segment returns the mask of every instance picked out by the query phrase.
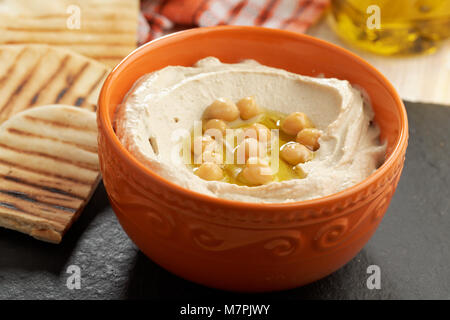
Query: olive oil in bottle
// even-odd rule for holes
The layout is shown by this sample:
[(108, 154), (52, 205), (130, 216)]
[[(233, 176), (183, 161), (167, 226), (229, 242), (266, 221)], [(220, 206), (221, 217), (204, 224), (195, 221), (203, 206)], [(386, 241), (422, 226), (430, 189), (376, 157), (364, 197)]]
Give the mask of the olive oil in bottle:
[(338, 35), (348, 42), (360, 48), (376, 53), (386, 55), (395, 55), (433, 52), (441, 41), (450, 37), (450, 0), (333, 0), (329, 17), (330, 22)]

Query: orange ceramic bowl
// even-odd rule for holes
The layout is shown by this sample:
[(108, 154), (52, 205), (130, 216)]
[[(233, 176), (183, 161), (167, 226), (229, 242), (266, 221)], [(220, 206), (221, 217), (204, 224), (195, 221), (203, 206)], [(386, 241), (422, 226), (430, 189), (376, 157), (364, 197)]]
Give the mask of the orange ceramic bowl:
[[(183, 278), (212, 287), (237, 291), (266, 291), (286, 289), (303, 285), (324, 277), (344, 265), (360, 251), (375, 231), (389, 205), (402, 171), (407, 143), (407, 115), (401, 99), (386, 78), (366, 62), (352, 53), (328, 43), (305, 35), (278, 30), (253, 27), (213, 27), (192, 29), (161, 38), (139, 48), (121, 62), (108, 77), (100, 94), (98, 114), (100, 164), (104, 182), (111, 204), (124, 230), (140, 249), (157, 264)], [(183, 188), (161, 177), (140, 163), (122, 146), (114, 132), (112, 123), (115, 110), (137, 79), (146, 73), (171, 65), (191, 66), (196, 61), (207, 56), (214, 56), (225, 62), (231, 63), (250, 58), (266, 65), (309, 76), (322, 75), (346, 80), (365, 89), (371, 98), (376, 120), (381, 130), (381, 138), (388, 143), (385, 163), (369, 177), (360, 183), (339, 193), (313, 200), (278, 204), (246, 203), (209, 197)]]

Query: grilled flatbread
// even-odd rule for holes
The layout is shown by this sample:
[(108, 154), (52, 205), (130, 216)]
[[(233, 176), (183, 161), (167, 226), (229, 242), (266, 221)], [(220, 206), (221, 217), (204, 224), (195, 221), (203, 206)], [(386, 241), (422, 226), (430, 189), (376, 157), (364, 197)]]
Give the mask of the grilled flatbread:
[(0, 226), (23, 232), (43, 241), (59, 243), (67, 230), (77, 218), (95, 190), (100, 178), (97, 151), (97, 130), (95, 113), (72, 106), (54, 105), (33, 108), (20, 113), (11, 118), (0, 126)]
[(100, 89), (109, 71), (103, 64), (68, 50), (42, 45), (0, 45), (0, 124), (13, 115), (25, 109), (40, 105), (59, 104), (73, 105), (93, 111), (95, 110)]
[(139, 10), (139, 0), (7, 0), (1, 0), (0, 5), (0, 44), (23, 44), (36, 43), (64, 47), (102, 62), (112, 67), (137, 47), (137, 37)]

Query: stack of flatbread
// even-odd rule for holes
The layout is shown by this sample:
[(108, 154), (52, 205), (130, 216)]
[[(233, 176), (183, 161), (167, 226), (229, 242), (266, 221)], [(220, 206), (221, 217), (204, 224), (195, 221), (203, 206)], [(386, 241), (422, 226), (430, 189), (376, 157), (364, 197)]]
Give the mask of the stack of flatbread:
[(139, 11), (139, 0), (8, 0), (0, 0), (0, 44), (45, 44), (67, 48), (104, 63), (111, 67), (115, 65), (136, 48)]
[(93, 193), (100, 179), (97, 150), (96, 104), (102, 84), (110, 69), (101, 63), (66, 49), (44, 45), (1, 45), (0, 50), (0, 128), (0, 226), (20, 231), (47, 242), (59, 243), (65, 233), (78, 216)]
[(0, 226), (16, 230), (48, 242), (59, 243), (65, 233), (79, 215), (93, 193), (100, 179), (97, 148), (96, 104), (101, 87), (110, 69), (136, 48), (139, 10), (139, 0), (0, 0)]

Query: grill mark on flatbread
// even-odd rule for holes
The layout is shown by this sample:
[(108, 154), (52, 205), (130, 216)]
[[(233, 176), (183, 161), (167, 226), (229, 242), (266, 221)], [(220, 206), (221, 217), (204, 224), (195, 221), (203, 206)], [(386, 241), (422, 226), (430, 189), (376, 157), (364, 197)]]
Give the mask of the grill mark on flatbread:
[[(67, 219), (54, 219), (50, 220), (46, 217), (41, 215), (37, 212), (34, 212), (23, 209), (25, 208), (20, 207), (15, 204), (1, 200), (0, 203), (0, 209), (2, 207), (7, 209), (12, 210), (22, 215), (29, 216), (45, 220), (45, 224), (52, 225), (55, 229), (55, 231), (63, 231), (65, 228), (65, 226)], [(45, 211), (50, 213), (55, 215), (55, 211), (48, 210), (45, 208), (40, 208), (40, 211)]]
[[(19, 85), (6, 101), (6, 104), (1, 107), (0, 108), (0, 113), (3, 114), (9, 114), (10, 108), (13, 104), (12, 103), (15, 98), (19, 95), (23, 88), (29, 81), (39, 66), (41, 62), (48, 54), (50, 50), (51, 49), (47, 49), (43, 55), (39, 56), (38, 60), (30, 70), (30, 71), (25, 74), (22, 78)], [(18, 64), (21, 61), (17, 61)]]
[(7, 208), (12, 210), (21, 211), (21, 210), (14, 205), (13, 204), (1, 201), (0, 202), (0, 207), (2, 207)]
[[(67, 33), (67, 27), (55, 28), (47, 28), (49, 29), (30, 27), (31, 28), (16, 27), (6, 26), (8, 27), (3, 27), (4, 30), (11, 31), (25, 32), (32, 33), (37, 33), (44, 32), (42, 33), (54, 32)], [(78, 32), (81, 34), (89, 34), (91, 33), (103, 35), (110, 34), (130, 34), (130, 32), (126, 30), (122, 30), (116, 29), (112, 32), (108, 30), (107, 31), (101, 30), (86, 30), (86, 32)], [(84, 41), (83, 44), (85, 44)]]
[(30, 106), (36, 105), (35, 104), (37, 101), (39, 97), (40, 92), (37, 92), (33, 97), (30, 102)]
[(40, 152), (21, 149), (14, 147), (1, 143), (0, 144), (0, 148), (2, 148), (18, 153), (50, 159), (57, 162), (60, 162), (68, 164), (84, 169), (95, 172), (99, 172), (96, 166), (85, 162), (75, 161), (74, 161), (56, 156)]
[(72, 125), (71, 125), (48, 119), (40, 118), (28, 115), (27, 115), (23, 117), (28, 120), (36, 122), (40, 122), (44, 124), (50, 125), (63, 128), (70, 128), (81, 131), (94, 132), (98, 132), (94, 129)]
[[(107, 70), (105, 70), (101, 75), (93, 84), (88, 90), (86, 96), (87, 97), (89, 97), (100, 84), (102, 80), (103, 80), (107, 73)], [(83, 99), (83, 102), (80, 103), (81, 106), (86, 99), (82, 97), (78, 97), (75, 101), (75, 104), (76, 106), (80, 99)], [(94, 105), (94, 111), (96, 111), (97, 107), (98, 106)]]
[[(15, 60), (14, 58), (14, 62), (10, 65), (2, 78), (0, 78), (0, 86), (2, 86), (5, 80), (9, 78), (10, 76), (14, 71), (20, 60), (25, 53), (28, 49), (29, 48), (25, 47), (17, 54)], [(5, 50), (0, 50), (3, 51)]]
[[(67, 213), (73, 214), (78, 210), (75, 210), (71, 208), (63, 207), (65, 206), (52, 205), (51, 208), (53, 208), (57, 210), (66, 212)], [(45, 208), (41, 208), (41, 210), (44, 210), (48, 212), (54, 212)]]
[(45, 205), (37, 206), (39, 205), (33, 204), (35, 208), (28, 206), (30, 210), (24, 209), (21, 205), (25, 205), (28, 203), (20, 202), (15, 198), (4, 194), (5, 199), (0, 200), (0, 206), (12, 210), (13, 210), (21, 215), (18, 218), (22, 220), (27, 218), (26, 216), (37, 218), (41, 220), (38, 224), (44, 224), (53, 226), (54, 230), (60, 232), (65, 230), (67, 223), (71, 221), (72, 212), (64, 211), (63, 210), (51, 207), (45, 207)]
[(24, 180), (17, 177), (10, 176), (8, 175), (1, 177), (5, 180), (11, 181), (18, 184), (49, 192), (67, 197), (78, 200), (84, 200), (84, 197), (53, 187), (49, 187)]
[(83, 74), (89, 65), (89, 62), (87, 62), (82, 65), (82, 66), (77, 72), (74, 76), (68, 76), (66, 80), (67, 80), (67, 86), (60, 91), (55, 101), (56, 104), (60, 102), (62, 98), (66, 95), (67, 91), (68, 93), (72, 87), (73, 83)]
[(65, 55), (62, 60), (61, 60), (57, 69), (56, 70), (38, 90), (36, 94), (33, 97), (31, 101), (30, 106), (33, 106), (37, 101), (41, 92), (49, 86), (55, 79), (58, 74), (63, 70), (70, 58), (70, 56), (69, 55)]
[(98, 148), (80, 144), (75, 142), (64, 140), (52, 137), (45, 136), (29, 132), (28, 132), (13, 128), (8, 128), (7, 131), (12, 134), (15, 135), (25, 136), (35, 138), (49, 140), (69, 145), (74, 146), (85, 151), (97, 154), (97, 149)]
[[(66, 198), (59, 196), (49, 195), (45, 195), (44, 198), (53, 200), (63, 202), (79, 202), (79, 200), (78, 199)], [(70, 206), (66, 206), (66, 208), (76, 209)], [(56, 205), (54, 204), (53, 204), (54, 206)]]
[(102, 80), (103, 80), (107, 73), (106, 69), (102, 74), (93, 85), (92, 85), (88, 91), (87, 97), (88, 96), (96, 89), (94, 88), (97, 88)]
[(84, 103), (85, 99), (84, 97), (78, 97), (75, 102), (74, 104), (75, 106), (79, 107)]
[[(73, 105), (78, 106), (83, 106), (87, 99), (87, 97), (91, 96), (96, 88), (98, 88), (102, 80), (104, 79), (108, 72), (107, 70), (104, 70), (100, 77), (99, 77), (87, 91), (87, 92), (84, 97), (78, 97), (74, 100)], [(97, 105), (93, 105), (91, 111), (96, 111), (97, 109)]]
[[(20, 191), (2, 190), (0, 188), (0, 194), (6, 195), (13, 198), (31, 203), (45, 205), (50, 207), (53, 209), (59, 210), (73, 214), (77, 211), (77, 208), (67, 207), (69, 206), (56, 205), (56, 204), (40, 200), (37, 199), (25, 193)], [(52, 212), (54, 211), (50, 211), (48, 212)]]
[(121, 61), (123, 57), (120, 55), (109, 55), (111, 56), (105, 55), (95, 55), (95, 57), (93, 57), (97, 60), (115, 60), (119, 59), (118, 63), (119, 61), (120, 63), (120, 59)]
[(64, 96), (68, 90), (68, 87), (66, 87), (62, 89), (58, 94), (56, 100), (55, 98), (55, 103), (59, 103), (60, 101)]
[(73, 213), (77, 211), (77, 208), (68, 207), (59, 205), (55, 205), (55, 204), (40, 200), (37, 199), (33, 197), (32, 196), (20, 191), (4, 190), (0, 189), (0, 193), (12, 197), (25, 201), (26, 201), (38, 204), (43, 204), (49, 206), (58, 210), (61, 210), (66, 212)]
[(21, 165), (0, 159), (0, 164), (14, 168), (14, 167), (22, 170), (46, 176), (52, 177), (71, 182), (81, 185), (86, 185), (91, 186), (93, 181), (81, 180), (70, 177), (64, 176), (51, 172), (38, 170), (34, 168), (30, 168), (23, 165)]
[[(56, 41), (46, 40), (45, 44), (52, 46), (63, 46), (67, 45), (74, 46), (96, 46), (101, 45), (105, 47), (118, 48), (129, 48), (132, 41), (128, 40), (121, 42), (106, 42), (100, 43), (96, 42), (78, 41), (71, 41), (66, 43), (61, 41)], [(3, 44), (14, 45), (20, 45), (25, 43), (19, 40), (10, 40), (8, 41), (4, 41)], [(38, 40), (29, 40), (26, 44), (42, 44), (42, 40), (36, 39)], [(111, 56), (115, 58), (120, 57), (121, 60), (125, 56), (121, 55), (119, 56)], [(99, 56), (95, 55), (95, 59), (97, 60)]]
[[(15, 15), (15, 17), (20, 18), (30, 18), (43, 19), (60, 18), (67, 19), (69, 15), (65, 14), (45, 14), (36, 16), (30, 15)], [(101, 18), (106, 19), (110, 19), (115, 18), (118, 16), (115, 14), (103, 14), (102, 13)], [(84, 14), (83, 19), (87, 19), (84, 21), (96, 21), (100, 18), (97, 14), (97, 16), (92, 16), (91, 18), (93, 19), (89, 20), (89, 16), (85, 15)], [(126, 15), (122, 15), (124, 16), (121, 16), (121, 21), (125, 21), (129, 20), (134, 22), (134, 17), (127, 17)]]
[[(16, 203), (8, 202), (16, 199), (8, 196), (5, 196), (8, 198), (0, 200), (0, 206), (5, 208), (19, 212), (23, 214), (47, 220), (45, 222), (59, 227), (60, 229), (64, 229), (64, 223), (68, 220), (66, 219), (60, 219), (54, 218), (50, 220), (45, 216), (44, 216), (38, 212), (35, 212), (27, 210), (21, 207)], [(44, 211), (48, 212), (52, 214), (59, 213), (59, 212), (67, 214), (69, 214), (68, 212), (60, 212), (62, 211), (57, 212), (50, 210), (41, 207), (39, 211)]]

